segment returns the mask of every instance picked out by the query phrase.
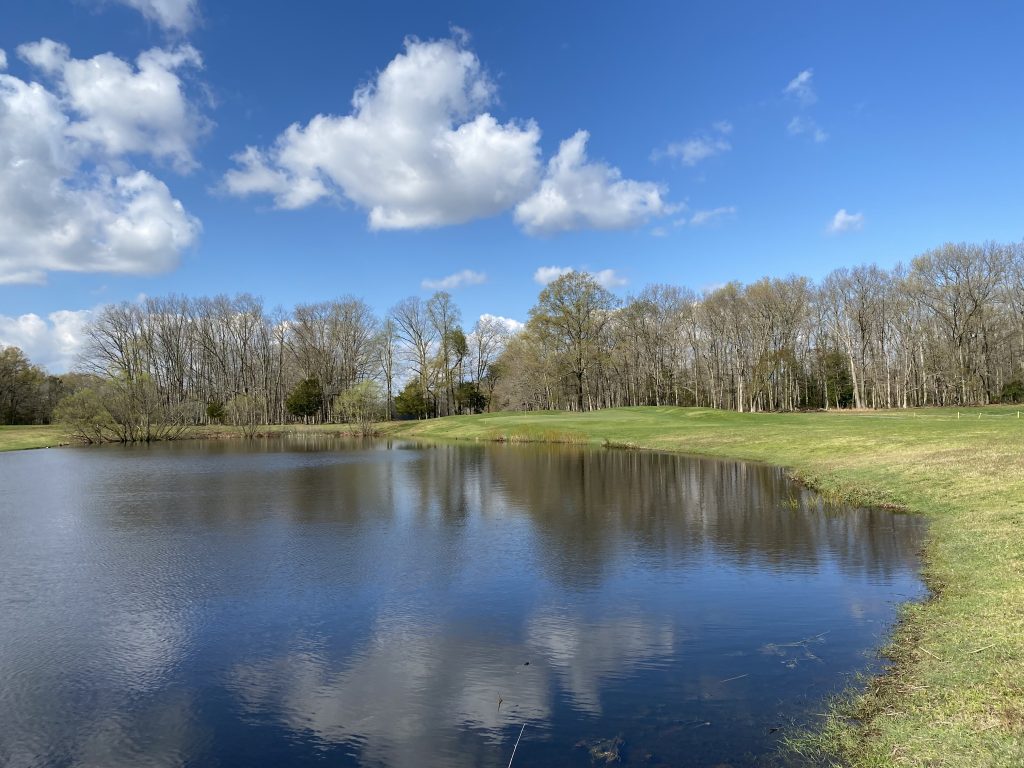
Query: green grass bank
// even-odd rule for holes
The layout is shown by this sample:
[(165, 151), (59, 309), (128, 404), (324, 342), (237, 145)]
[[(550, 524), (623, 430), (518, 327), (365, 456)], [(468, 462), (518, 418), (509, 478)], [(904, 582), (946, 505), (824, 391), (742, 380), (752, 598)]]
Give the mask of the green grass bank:
[(565, 413), (490, 414), (388, 425), (389, 434), (421, 438), (594, 443), (760, 461), (785, 466), (797, 477), (826, 495), (860, 504), (899, 508), (927, 515), (931, 521), (923, 571), (935, 597), (925, 603), (906, 606), (887, 653), (895, 663), (889, 674), (872, 682), (864, 692), (834, 706), (820, 733), (794, 743), (796, 749), (840, 766), (1024, 766), (1024, 421), (1015, 408), (788, 414), (750, 414), (664, 407), (617, 409), (583, 414)]
[(62, 427), (55, 425), (34, 426), (0, 426), (0, 452), (7, 451), (54, 447), (69, 444), (70, 440)]

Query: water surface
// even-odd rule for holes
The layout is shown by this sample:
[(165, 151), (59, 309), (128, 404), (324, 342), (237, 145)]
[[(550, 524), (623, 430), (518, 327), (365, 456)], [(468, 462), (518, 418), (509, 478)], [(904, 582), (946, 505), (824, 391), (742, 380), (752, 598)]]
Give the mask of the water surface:
[(893, 624), (897, 603), (923, 595), (917, 569), (924, 524), (914, 517), (825, 505), (772, 467), (649, 453), (538, 446), (419, 446), (401, 443), (351, 443), (315, 438), (33, 451), (0, 455), (0, 760), (4, 766), (506, 766), (523, 725), (516, 766), (604, 765), (615, 754), (624, 765), (749, 766), (770, 763), (782, 728), (813, 721), (825, 697), (848, 683), (850, 674), (879, 668), (872, 654)]

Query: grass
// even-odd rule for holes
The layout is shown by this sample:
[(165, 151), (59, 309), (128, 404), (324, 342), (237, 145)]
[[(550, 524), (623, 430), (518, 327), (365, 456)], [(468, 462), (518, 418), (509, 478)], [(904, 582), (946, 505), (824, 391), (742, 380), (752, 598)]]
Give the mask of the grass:
[(787, 414), (749, 414), (663, 407), (618, 409), (584, 414), (555, 413), (493, 414), (389, 425), (386, 430), (396, 436), (473, 440), (543, 440), (554, 434), (560, 441), (663, 450), (767, 462), (788, 467), (800, 479), (834, 499), (915, 511), (931, 518), (923, 573), (934, 595), (930, 601), (905, 606), (886, 654), (894, 661), (889, 673), (834, 704), (821, 731), (793, 739), (791, 747), (819, 763), (862, 766), (1024, 766), (1024, 421), (1014, 408)]
[(54, 447), (69, 444), (69, 439), (63, 428), (55, 425), (43, 425), (41, 426), (0, 426), (0, 452), (6, 451)]
[[(6, 451), (63, 446), (77, 443), (67, 433), (64, 428), (58, 425), (42, 425), (40, 426), (0, 426), (0, 452)], [(259, 428), (259, 436), (272, 436), (290, 434), (316, 434), (328, 436), (339, 436), (351, 434), (347, 425), (331, 424), (319, 424), (313, 425), (293, 424), (291, 425), (264, 425)], [(241, 438), (243, 434), (241, 428), (230, 426), (199, 426), (190, 428), (184, 437), (206, 439)]]

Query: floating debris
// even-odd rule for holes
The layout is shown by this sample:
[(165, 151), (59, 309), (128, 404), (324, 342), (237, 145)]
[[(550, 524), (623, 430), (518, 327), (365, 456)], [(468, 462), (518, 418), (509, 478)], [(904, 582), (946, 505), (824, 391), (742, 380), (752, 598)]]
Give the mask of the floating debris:
[(590, 742), (582, 740), (576, 744), (577, 748), (587, 749), (593, 765), (611, 765), (621, 763), (622, 759), (622, 752), (625, 742), (621, 736), (617, 736), (613, 739), (606, 739)]
[(762, 654), (782, 657), (784, 666), (791, 669), (796, 668), (801, 661), (814, 661), (823, 664), (823, 660), (811, 651), (809, 645), (823, 643), (828, 632), (824, 632), (792, 643), (769, 643), (761, 646), (759, 650)]
[(750, 673), (746, 673), (721, 680), (718, 682), (721, 684), (748, 677)]

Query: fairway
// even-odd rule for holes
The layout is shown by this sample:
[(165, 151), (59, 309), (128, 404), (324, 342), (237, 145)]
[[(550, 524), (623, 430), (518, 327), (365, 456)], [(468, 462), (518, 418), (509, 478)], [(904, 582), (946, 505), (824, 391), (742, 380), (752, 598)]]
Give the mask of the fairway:
[(794, 746), (810, 755), (833, 755), (845, 765), (1014, 766), (1024, 764), (1024, 629), (1024, 422), (1014, 407), (901, 411), (746, 414), (710, 410), (663, 407), (617, 409), (586, 413), (497, 413), (391, 425), (388, 433), (412, 437), (478, 440), (583, 442), (753, 460), (781, 465), (826, 495), (862, 504), (899, 508), (927, 515), (931, 521), (924, 573), (935, 597), (926, 603), (905, 606), (902, 621), (886, 653), (896, 662), (891, 674), (870, 684), (867, 692), (832, 710), (820, 735), (796, 741)]

